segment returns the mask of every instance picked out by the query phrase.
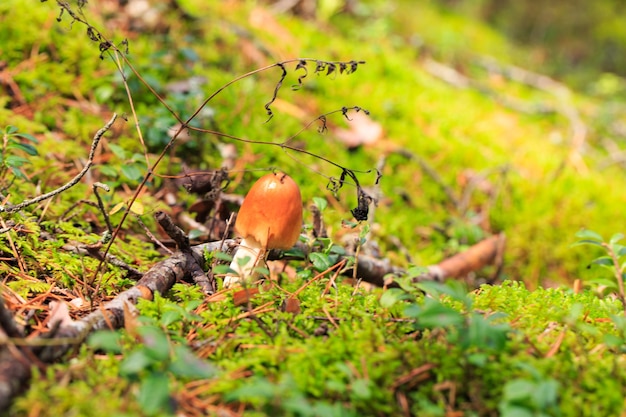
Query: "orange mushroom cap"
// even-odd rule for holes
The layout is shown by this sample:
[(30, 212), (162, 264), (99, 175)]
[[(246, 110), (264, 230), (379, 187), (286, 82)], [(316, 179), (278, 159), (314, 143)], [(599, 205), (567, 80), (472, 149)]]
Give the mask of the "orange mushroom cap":
[(260, 178), (251, 188), (246, 196), (237, 216), (235, 229), (244, 239), (253, 239), (266, 250), (275, 249), (290, 249), (297, 242), (302, 226), (302, 201), (299, 187), (291, 177), (281, 172), (267, 174)]

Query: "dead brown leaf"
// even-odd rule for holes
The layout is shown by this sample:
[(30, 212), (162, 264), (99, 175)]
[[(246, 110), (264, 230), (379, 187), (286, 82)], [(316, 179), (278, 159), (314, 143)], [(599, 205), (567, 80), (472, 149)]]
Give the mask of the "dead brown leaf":
[(358, 112), (350, 115), (349, 129), (336, 128), (333, 133), (339, 140), (345, 144), (348, 149), (353, 149), (362, 145), (371, 145), (383, 138), (384, 132), (381, 124), (371, 119), (368, 115), (363, 112)]

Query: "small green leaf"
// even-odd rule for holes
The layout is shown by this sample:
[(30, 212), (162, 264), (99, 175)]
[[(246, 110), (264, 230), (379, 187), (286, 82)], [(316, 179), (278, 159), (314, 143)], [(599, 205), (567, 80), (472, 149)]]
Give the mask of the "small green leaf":
[(144, 205), (137, 201), (134, 201), (131, 206), (130, 209), (131, 212), (138, 215), (139, 216), (143, 215), (145, 212), (145, 210)]
[(143, 171), (135, 164), (129, 164), (127, 165), (121, 165), (120, 169), (123, 175), (130, 180), (134, 181), (138, 181), (142, 179), (143, 177)]
[(324, 247), (329, 247), (332, 245), (332, 241), (330, 238), (318, 237), (317, 239), (316, 237), (316, 242), (318, 242)]
[(396, 277), (392, 275), (394, 282), (396, 282), (402, 290), (403, 290), (410, 293), (414, 293), (419, 290), (416, 286), (411, 277), (412, 276), (406, 276)]
[(5, 134), (10, 135), (11, 135), (17, 132), (18, 130), (18, 128), (14, 126), (10, 125), (8, 125), (5, 129)]
[(258, 274), (258, 276), (269, 276), (270, 272), (268, 268), (260, 266), (256, 267), (253, 270), (255, 274)]
[(592, 261), (592, 264), (596, 264), (599, 265), (612, 267), (613, 265), (613, 259), (609, 256), (603, 256), (597, 258)]
[(121, 353), (122, 349), (121, 342), (121, 334), (117, 332), (109, 331), (96, 331), (89, 336), (88, 343), (91, 347), (95, 349), (100, 349), (112, 353)]
[(486, 365), (489, 361), (489, 355), (488, 355), (484, 353), (474, 353), (469, 355), (468, 355), (467, 359), (469, 363), (478, 367), (482, 367)]
[(313, 277), (313, 273), (311, 269), (306, 269), (304, 270), (298, 271), (296, 275), (298, 280), (307, 280)]
[(618, 254), (624, 250), (625, 246), (617, 243), (611, 243), (610, 246), (612, 253), (616, 255), (616, 256), (620, 256)]
[(345, 255), (346, 253), (346, 252), (345, 248), (339, 245), (334, 244), (330, 247), (329, 252), (330, 253), (340, 255)]
[(326, 208), (328, 204), (327, 200), (325, 198), (317, 197), (313, 197), (313, 201), (315, 205), (319, 210), (321, 212), (323, 212)]
[(11, 170), (16, 177), (23, 180), (27, 180), (28, 179), (24, 173), (18, 168), (14, 167), (11, 167)]
[(271, 399), (276, 396), (278, 389), (277, 387), (264, 378), (257, 378), (247, 382), (247, 383), (225, 395), (226, 401), (249, 401), (257, 399)]
[(384, 308), (388, 308), (392, 306), (398, 302), (404, 300), (411, 299), (412, 297), (410, 294), (399, 288), (389, 288), (382, 294), (379, 301), (381, 306)]
[(347, 220), (342, 220), (341, 224), (343, 228), (353, 229), (357, 227), (359, 223)]
[(125, 160), (127, 156), (127, 154), (126, 150), (122, 147), (118, 145), (109, 142), (108, 146), (109, 148), (114, 154), (116, 156), (120, 159)]
[(416, 306), (416, 304), (412, 304), (405, 308), (405, 315), (416, 318), (420, 327), (425, 328), (437, 328), (454, 326), (458, 326), (464, 322), (464, 318), (462, 314), (450, 307), (441, 304), (438, 300), (430, 298), (426, 298), (423, 305), (416, 309), (407, 307)]
[(161, 414), (165, 412), (171, 412), (170, 396), (169, 379), (167, 375), (163, 373), (158, 372), (156, 373), (152, 373), (142, 379), (139, 390), (138, 401), (142, 409), (146, 414), (151, 415)]
[(27, 158), (22, 157), (15, 155), (6, 155), (4, 163), (9, 167), (21, 167), (21, 166), (30, 162)]
[(237, 265), (240, 267), (244, 267), (248, 262), (252, 261), (252, 258), (249, 256), (243, 256), (245, 257), (237, 258)]
[(164, 312), (161, 317), (160, 322), (163, 326), (168, 326), (176, 322), (181, 320), (183, 318), (183, 314), (179, 311), (175, 310), (172, 309)]
[(589, 245), (602, 246), (602, 242), (597, 241), (593, 240), (581, 240), (571, 244), (570, 247), (574, 247), (584, 245)]
[(205, 379), (213, 377), (216, 373), (216, 369), (211, 365), (195, 356), (186, 346), (178, 345), (174, 349), (174, 356), (168, 370), (178, 377), (182, 377), (198, 379)]
[(143, 326), (138, 328), (138, 332), (142, 336), (145, 352), (157, 361), (164, 361), (168, 359), (170, 355), (170, 343), (164, 331), (157, 327), (151, 326)]
[(217, 265), (216, 266), (212, 268), (213, 273), (216, 274), (220, 275), (227, 274), (237, 274), (237, 272), (228, 265), (222, 265)]
[(106, 84), (99, 87), (94, 90), (94, 94), (96, 99), (99, 103), (104, 103), (108, 101), (112, 96), (115, 90), (114, 89), (111, 85), (107, 84)]
[(556, 405), (558, 400), (559, 383), (555, 380), (551, 378), (548, 378), (537, 383), (533, 395), (534, 402), (537, 407), (542, 410), (545, 410)]
[(322, 253), (315, 252), (308, 255), (310, 261), (318, 272), (322, 272), (330, 268), (333, 264), (329, 256)]
[(221, 260), (231, 262), (232, 260), (232, 256), (226, 253), (217, 251), (214, 253), (215, 258)]
[(524, 401), (530, 398), (536, 388), (536, 384), (531, 381), (524, 379), (514, 379), (514, 380), (507, 382), (504, 388), (503, 397), (509, 401)]
[(360, 233), (359, 231), (360, 244), (364, 244), (366, 241), (367, 234), (369, 233), (370, 229), (370, 227), (368, 223), (364, 223), (362, 227)]
[(603, 338), (604, 343), (610, 348), (611, 348), (615, 349), (620, 347), (624, 344), (624, 340), (621, 338), (615, 335), (611, 334), (605, 334)]
[(29, 144), (25, 143), (16, 143), (14, 147), (17, 149), (21, 150), (32, 156), (34, 156), (38, 155), (38, 153), (37, 149), (33, 146)]
[(346, 389), (346, 384), (340, 380), (336, 379), (329, 379), (331, 380), (327, 380), (325, 384), (327, 389), (332, 392), (343, 393)]
[(433, 281), (425, 281), (423, 282), (419, 282), (415, 284), (415, 286), (429, 295), (436, 298), (440, 295), (445, 284)]
[(461, 339), (466, 347), (476, 347), (482, 349), (492, 349), (498, 351), (504, 349), (508, 336), (509, 328), (508, 324), (493, 324), (489, 318), (477, 313), (472, 313), (470, 316), (469, 324), (463, 333)]
[(130, 159), (134, 162), (137, 162), (144, 165), (145, 167), (145, 156), (142, 154), (138, 153), (134, 153), (131, 157)]
[(117, 204), (109, 211), (109, 215), (113, 215), (119, 212), (123, 209), (125, 208), (126, 204), (125, 202), (121, 202)]
[(419, 277), (425, 275), (429, 272), (428, 268), (421, 266), (412, 266), (408, 268), (407, 272), (407, 276), (411, 277), (412, 278)]
[(350, 386), (353, 394), (359, 399), (368, 399), (372, 396), (370, 385), (370, 381), (365, 379), (356, 379)]
[(31, 142), (36, 143), (38, 144), (39, 142), (33, 135), (25, 133), (19, 133), (14, 135), (14, 136), (19, 137), (23, 139), (25, 139)]
[(603, 277), (597, 277), (595, 278), (589, 279), (588, 282), (597, 286), (603, 286), (611, 290), (617, 290), (618, 286), (614, 279), (607, 278)]
[(204, 235), (204, 231), (203, 231), (199, 229), (191, 229), (188, 234), (188, 236), (190, 240), (194, 240)]
[(468, 296), (466, 287), (459, 281), (451, 281), (447, 283), (440, 283), (432, 281), (425, 281), (416, 284), (417, 287), (434, 297), (438, 297), (440, 293), (450, 296), (452, 299), (463, 302), (468, 308), (471, 304), (471, 298)]
[(107, 165), (100, 165), (99, 164), (98, 169), (102, 174), (115, 178), (119, 176), (118, 170), (115, 167)]
[(153, 358), (149, 357), (143, 349), (139, 349), (131, 352), (131, 353), (124, 357), (120, 365), (120, 373), (124, 376), (131, 376), (136, 375), (140, 372), (149, 369), (155, 362)]
[(602, 242), (603, 240), (602, 236), (597, 233), (587, 229), (582, 229), (575, 234), (576, 237), (582, 239), (586, 239), (598, 242)]
[(624, 238), (624, 234), (620, 233), (615, 233), (610, 239), (609, 244), (611, 244), (612, 245), (621, 240)]
[(535, 417), (536, 415), (533, 410), (526, 407), (522, 405), (510, 404), (504, 402), (499, 405), (498, 409), (500, 412), (499, 416), (506, 417)]
[[(306, 258), (306, 254), (302, 249), (295, 247), (292, 248), (284, 251), (283, 252), (284, 256), (289, 257), (293, 257), (302, 259)], [(302, 239), (302, 234), (301, 237)]]

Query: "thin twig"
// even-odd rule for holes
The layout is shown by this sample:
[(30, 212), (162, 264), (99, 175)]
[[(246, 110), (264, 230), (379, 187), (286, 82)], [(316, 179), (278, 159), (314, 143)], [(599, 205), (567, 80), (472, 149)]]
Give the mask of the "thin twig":
[(76, 213), (70, 214), (75, 210), (81, 205), (85, 204), (94, 207), (94, 208), (98, 208), (98, 204), (95, 202), (89, 200), (83, 199), (77, 201), (73, 204), (59, 216), (60, 221), (62, 222), (66, 222), (73, 218), (76, 214)]
[(109, 122), (95, 134), (91, 147), (88, 160), (82, 170), (70, 181), (64, 185), (52, 191), (31, 199), (23, 201), (24, 202), (14, 205), (8, 204), (4, 206), (0, 206), (0, 212), (4, 212), (11, 213), (16, 212), (29, 206), (51, 198), (67, 190), (77, 184), (84, 176), (88, 171), (91, 168), (97, 147), (102, 137), (111, 127), (117, 118), (117, 114), (114, 113)]
[(168, 248), (153, 234), (145, 223), (144, 223), (139, 215), (135, 215), (136, 219), (138, 223), (142, 228), (150, 240), (155, 244), (165, 251), (167, 254), (172, 255), (174, 252)]
[(144, 153), (144, 157), (146, 162), (146, 166), (150, 166), (150, 161), (148, 153), (148, 148), (144, 140), (139, 121), (139, 118), (136, 112), (134, 102), (130, 88), (127, 81), (127, 77), (123, 69), (123, 64), (120, 59), (120, 55), (124, 55), (118, 50), (114, 50), (114, 53), (112, 54), (113, 60), (117, 68), (119, 73), (123, 80), (123, 84), (127, 95), (128, 101), (135, 123), (135, 127), (137, 132), (138, 138), (142, 146)]
[(109, 193), (110, 188), (105, 184), (97, 182), (92, 185), (93, 191), (96, 197), (98, 207), (100, 210), (106, 223), (108, 232), (111, 234), (113, 233), (113, 228), (108, 214), (105, 208), (102, 200), (98, 192), (98, 189), (102, 189)]
[(10, 226), (8, 226), (6, 227), (0, 228), (0, 234), (3, 234), (11, 230), (16, 226), (14, 225)]

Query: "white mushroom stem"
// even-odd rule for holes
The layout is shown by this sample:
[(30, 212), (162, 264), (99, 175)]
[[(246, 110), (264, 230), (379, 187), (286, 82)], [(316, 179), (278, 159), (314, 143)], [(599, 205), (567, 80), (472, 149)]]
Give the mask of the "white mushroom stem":
[(224, 278), (223, 285), (225, 289), (233, 286), (244, 280), (248, 280), (252, 281), (255, 277), (254, 268), (263, 260), (264, 252), (262, 245), (258, 243), (255, 239), (248, 239), (244, 238), (236, 252), (230, 265), (230, 268), (236, 272), (236, 274), (227, 274)]

